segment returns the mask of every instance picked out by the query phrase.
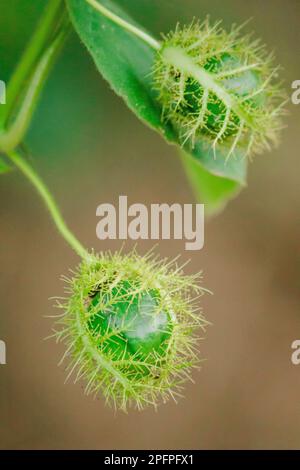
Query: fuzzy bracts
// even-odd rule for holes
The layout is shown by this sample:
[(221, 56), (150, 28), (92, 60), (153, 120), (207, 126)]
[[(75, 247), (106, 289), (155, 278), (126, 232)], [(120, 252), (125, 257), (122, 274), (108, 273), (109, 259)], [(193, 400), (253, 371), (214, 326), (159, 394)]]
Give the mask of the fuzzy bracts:
[(58, 305), (65, 312), (57, 318), (54, 335), (57, 341), (62, 341), (68, 346), (62, 361), (68, 359), (68, 378), (72, 376), (74, 381), (84, 378), (86, 383), (85, 392), (97, 395), (101, 390), (108, 402), (125, 411), (130, 405), (141, 409), (148, 405), (157, 405), (161, 399), (164, 403), (170, 397), (176, 399), (180, 394), (183, 383), (190, 378), (191, 369), (198, 364), (197, 351), (197, 339), (194, 332), (197, 327), (204, 329), (207, 324), (195, 304), (195, 300), (205, 292), (197, 283), (201, 275), (185, 276), (175, 262), (169, 263), (158, 261), (150, 254), (144, 257), (135, 254), (124, 255), (118, 254), (110, 254), (92, 255), (89, 261), (83, 261), (71, 279), (66, 279), (68, 296), (64, 301), (58, 301)]
[(220, 21), (212, 26), (207, 18), (203, 23), (195, 22), (191, 25), (182, 28), (178, 25), (175, 31), (170, 33), (165, 37), (161, 50), (158, 52), (153, 73), (155, 86), (158, 91), (160, 101), (163, 107), (163, 119), (170, 121), (178, 131), (183, 145), (195, 146), (198, 138), (205, 140), (212, 146), (214, 154), (219, 147), (228, 158), (237, 150), (245, 156), (249, 156), (259, 153), (277, 144), (279, 132), (282, 126), (281, 117), (283, 113), (284, 95), (280, 84), (276, 83), (279, 68), (273, 67), (273, 56), (267, 54), (264, 46), (258, 41), (252, 41), (251, 36), (240, 36), (241, 27), (233, 27), (228, 34), (220, 25)]

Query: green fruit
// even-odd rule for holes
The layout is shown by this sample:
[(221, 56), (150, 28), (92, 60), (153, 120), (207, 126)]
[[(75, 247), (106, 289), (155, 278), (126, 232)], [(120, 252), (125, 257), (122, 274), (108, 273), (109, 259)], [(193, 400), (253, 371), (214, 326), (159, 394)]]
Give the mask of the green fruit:
[[(250, 97), (261, 85), (261, 81), (257, 72), (252, 70), (248, 70), (240, 74), (229, 77), (222, 80), (222, 84), (229, 94), (235, 96), (237, 99)], [(219, 133), (221, 130), (225, 120), (226, 112), (226, 106), (215, 94), (207, 105), (208, 115), (206, 123), (208, 132), (204, 130), (205, 133), (214, 132)], [(203, 67), (212, 73), (219, 73), (240, 68), (242, 65), (239, 59), (228, 54), (224, 54), (218, 59), (215, 57), (211, 58)], [(239, 115), (232, 111), (231, 121), (227, 127), (223, 137), (233, 136), (237, 134), (239, 128), (240, 120)], [(254, 108), (263, 104), (265, 100), (265, 96), (263, 92), (247, 100), (247, 104)]]
[(201, 24), (197, 23), (182, 28), (178, 26), (175, 31), (165, 37), (161, 49), (157, 54), (153, 73), (155, 86), (158, 92), (158, 99), (163, 109), (163, 119), (171, 122), (179, 134), (183, 146), (194, 147), (198, 141), (207, 140), (215, 151), (217, 146), (222, 147), (222, 154), (229, 157), (237, 147), (247, 155), (260, 152), (270, 147), (270, 142), (276, 144), (281, 125), (282, 103), (284, 94), (274, 80), (277, 74), (270, 57), (257, 41), (251, 42), (249, 37), (240, 37), (240, 28), (234, 28), (228, 33), (217, 24), (211, 25), (208, 19)]
[(176, 264), (160, 262), (154, 259), (151, 254), (141, 257), (134, 252), (127, 255), (103, 253), (99, 255), (93, 253), (80, 264), (77, 271), (69, 282), (69, 296), (61, 307), (66, 311), (58, 320), (57, 339), (65, 342), (67, 347), (64, 357), (70, 357), (69, 376), (75, 376), (75, 382), (83, 378), (86, 380), (85, 392), (96, 395), (101, 390), (106, 400), (119, 409), (126, 411), (129, 405), (140, 409), (151, 404), (156, 407), (160, 400), (164, 402), (170, 397), (175, 398), (181, 389), (184, 381), (190, 376), (191, 370), (197, 363), (197, 354), (195, 328), (199, 326), (204, 329), (206, 322), (193, 303), (203, 290), (196, 282), (197, 276), (185, 276)]
[[(127, 281), (120, 284), (112, 288), (110, 292), (103, 297), (101, 309), (92, 315), (88, 322), (88, 326), (92, 334), (99, 337), (99, 347), (103, 350), (112, 352), (116, 358), (129, 357), (133, 355), (144, 360), (148, 357), (152, 355), (152, 362), (155, 366), (157, 361), (153, 356), (162, 358), (166, 355), (167, 341), (170, 336), (172, 326), (170, 317), (165, 311), (158, 311), (158, 293), (154, 291), (140, 293), (137, 295), (134, 294), (134, 285)], [(97, 292), (91, 302), (92, 310), (97, 310), (99, 303), (100, 293)], [(108, 337), (104, 342), (100, 341), (102, 337)], [(114, 303), (114, 298), (121, 299)]]

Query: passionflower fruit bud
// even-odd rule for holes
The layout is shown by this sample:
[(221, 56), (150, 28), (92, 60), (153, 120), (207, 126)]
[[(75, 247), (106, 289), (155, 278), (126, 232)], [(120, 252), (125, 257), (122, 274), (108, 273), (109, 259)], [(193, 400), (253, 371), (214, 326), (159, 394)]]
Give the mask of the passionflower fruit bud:
[(205, 291), (196, 283), (200, 275), (186, 277), (175, 263), (157, 262), (151, 254), (142, 257), (134, 253), (123, 255), (118, 253), (94, 255), (80, 264), (74, 276), (68, 280), (68, 296), (63, 303), (58, 304), (64, 311), (57, 321), (55, 335), (58, 341), (64, 341), (68, 349), (63, 358), (69, 357), (68, 376), (73, 375), (75, 382), (82, 378), (86, 381), (85, 392), (97, 395), (101, 390), (108, 402), (125, 411), (130, 405), (140, 409), (148, 405), (157, 405), (161, 399), (164, 403), (171, 395), (174, 399), (179, 395), (183, 382), (190, 377), (191, 368), (198, 363), (195, 331), (197, 327), (204, 328), (206, 323), (199, 310), (195, 309), (194, 300)]
[(245, 155), (251, 155), (270, 148), (271, 144), (277, 144), (279, 132), (282, 126), (281, 121), (284, 94), (276, 81), (278, 74), (278, 68), (274, 67), (272, 56), (267, 54), (264, 46), (258, 41), (252, 41), (249, 35), (244, 37), (240, 35), (240, 28), (233, 27), (228, 34), (218, 23), (211, 26), (207, 18), (203, 23), (194, 22), (191, 26), (183, 27), (177, 26), (176, 30), (165, 37), (161, 48), (157, 55), (154, 70), (154, 82), (159, 94), (158, 98), (163, 108), (163, 118), (171, 122), (179, 133), (182, 144), (194, 147), (198, 138), (207, 142), (215, 152), (218, 147), (228, 150), (224, 153), (229, 157), (238, 149)]

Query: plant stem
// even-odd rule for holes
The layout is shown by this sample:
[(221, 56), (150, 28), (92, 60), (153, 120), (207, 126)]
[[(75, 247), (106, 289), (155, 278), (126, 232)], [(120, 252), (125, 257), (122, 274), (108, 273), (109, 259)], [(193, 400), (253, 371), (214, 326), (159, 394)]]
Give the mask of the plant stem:
[(0, 122), (0, 127), (4, 127), (6, 123), (26, 80), (31, 73), (45, 46), (51, 38), (51, 36), (54, 32), (57, 25), (61, 20), (62, 16), (62, 12), (65, 7), (63, 0), (49, 0), (36, 30), (31, 39), (29, 44), (20, 61), (9, 83), (7, 91), (7, 105), (1, 109)]
[(161, 48), (161, 44), (151, 36), (137, 27), (129, 23), (125, 20), (112, 12), (108, 9), (102, 5), (96, 0), (86, 0), (92, 7), (117, 24), (126, 30), (132, 33), (141, 39), (153, 48), (153, 49), (158, 50)]
[(65, 39), (67, 30), (62, 30), (53, 41), (49, 47), (45, 50), (32, 75), (26, 89), (16, 116), (10, 127), (5, 131), (0, 134), (0, 151), (6, 153), (11, 151), (17, 147), (22, 142), (23, 138), (26, 133), (31, 121), (36, 105), (38, 99), (50, 69)]
[(66, 241), (77, 254), (84, 259), (89, 260), (90, 256), (88, 252), (78, 240), (68, 227), (52, 195), (39, 176), (22, 156), (18, 152), (14, 151), (8, 154), (10, 158), (15, 165), (31, 183), (33, 185), (44, 202), (59, 232)]

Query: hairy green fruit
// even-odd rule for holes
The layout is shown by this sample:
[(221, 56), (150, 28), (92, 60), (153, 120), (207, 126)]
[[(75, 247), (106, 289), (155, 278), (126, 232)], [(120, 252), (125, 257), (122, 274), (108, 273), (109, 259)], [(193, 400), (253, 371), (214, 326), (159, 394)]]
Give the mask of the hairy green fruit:
[(208, 19), (203, 23), (194, 23), (190, 26), (181, 28), (177, 26), (176, 30), (165, 37), (163, 44), (157, 55), (154, 71), (155, 86), (159, 93), (159, 99), (163, 107), (163, 118), (171, 122), (179, 132), (182, 145), (188, 143), (193, 147), (198, 139), (207, 140), (215, 152), (218, 146), (226, 149), (227, 158), (234, 154), (236, 149), (242, 149), (245, 156), (260, 153), (272, 144), (277, 144), (279, 131), (282, 127), (281, 118), (284, 93), (279, 84), (274, 83), (279, 68), (274, 68), (272, 57), (267, 55), (265, 49), (258, 41), (252, 42), (250, 36), (240, 37), (240, 28), (233, 27), (230, 33), (221, 28), (219, 23), (211, 26)]
[[(166, 356), (166, 352), (172, 328), (172, 314), (164, 311), (160, 311), (160, 298), (159, 291), (140, 291), (138, 286), (128, 282), (120, 282), (119, 285), (110, 289), (105, 289), (105, 293), (100, 293), (101, 286), (91, 303), (90, 308), (92, 311), (100, 309), (96, 313), (91, 316), (88, 326), (93, 336), (100, 339), (99, 346), (108, 331), (109, 335), (103, 343), (103, 349), (114, 352), (115, 357), (121, 359), (125, 357), (128, 359), (135, 355), (142, 360), (148, 359), (153, 352), (156, 358), (152, 358), (152, 362), (155, 369), (158, 360), (160, 361)], [(143, 368), (143, 373), (148, 374), (150, 370)], [(138, 288), (138, 293), (134, 292)]]
[(190, 377), (191, 368), (198, 364), (197, 354), (195, 328), (199, 327), (204, 328), (206, 323), (200, 312), (194, 306), (195, 294), (198, 298), (204, 291), (196, 282), (199, 276), (185, 276), (176, 264), (157, 262), (151, 254), (141, 258), (135, 253), (125, 256), (118, 253), (113, 255), (107, 254), (96, 255), (92, 254), (88, 260), (81, 263), (73, 278), (68, 281), (68, 296), (63, 303), (58, 304), (64, 311), (57, 321), (57, 328), (54, 334), (58, 341), (67, 343), (67, 350), (63, 358), (69, 357), (68, 376), (74, 375), (74, 381), (85, 378), (87, 383), (85, 391), (96, 395), (101, 390), (108, 402), (113, 403), (116, 408), (126, 410), (128, 406), (134, 406), (140, 409), (150, 404), (156, 406), (161, 398), (164, 403), (170, 396), (175, 399), (180, 393), (183, 382)]

